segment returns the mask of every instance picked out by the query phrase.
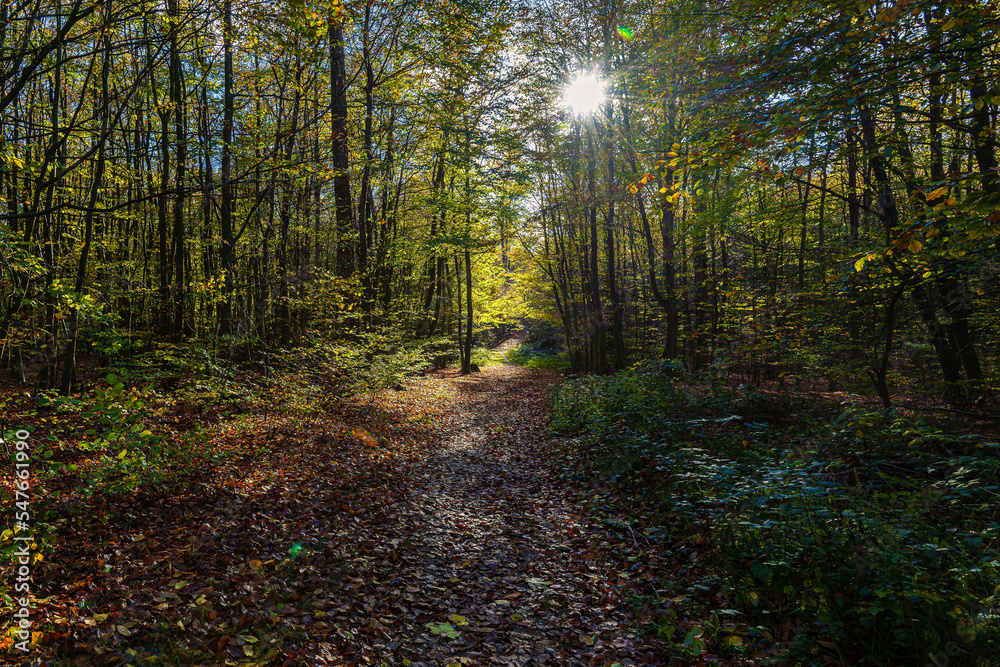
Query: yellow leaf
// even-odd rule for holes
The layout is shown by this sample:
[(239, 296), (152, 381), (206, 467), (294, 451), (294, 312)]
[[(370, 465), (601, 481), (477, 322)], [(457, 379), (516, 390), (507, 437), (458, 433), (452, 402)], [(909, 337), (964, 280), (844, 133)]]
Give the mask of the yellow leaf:
[(942, 31), (948, 31), (952, 29), (956, 26), (956, 19), (951, 17), (942, 27)]
[(468, 625), (468, 622), (466, 618), (458, 614), (454, 614), (448, 617), (456, 626)]
[(377, 439), (370, 433), (362, 429), (352, 430), (352, 435), (361, 443), (369, 446), (370, 447), (377, 447), (378, 443)]
[(260, 571), (262, 568), (262, 564), (260, 560), (251, 560), (249, 563), (250, 568), (256, 571)]
[(941, 233), (941, 228), (934, 227), (926, 231), (925, 236), (928, 238), (933, 238)]
[(932, 201), (946, 195), (949, 189), (948, 186), (943, 186), (934, 190), (927, 195), (927, 201)]
[(864, 434), (862, 430), (858, 430), (857, 432), (856, 430), (856, 437), (861, 438), (865, 435)]
[(915, 253), (920, 251), (922, 248), (922, 243), (916, 239), (910, 241), (908, 245), (908, 250)]
[(668, 191), (666, 187), (662, 187), (659, 191), (661, 194), (665, 193)]
[(855, 262), (854, 267), (857, 272), (861, 271), (865, 263), (866, 259), (865, 257), (862, 257)]
[(743, 641), (741, 637), (737, 635), (731, 635), (726, 638), (727, 643), (732, 646), (743, 646)]
[(40, 643), (43, 637), (43, 632), (32, 632), (31, 637), (32, 635), (32, 644), (36, 645)]
[(629, 188), (629, 192), (632, 194), (637, 194), (638, 190), (637, 186), (633, 185), (632, 184)]

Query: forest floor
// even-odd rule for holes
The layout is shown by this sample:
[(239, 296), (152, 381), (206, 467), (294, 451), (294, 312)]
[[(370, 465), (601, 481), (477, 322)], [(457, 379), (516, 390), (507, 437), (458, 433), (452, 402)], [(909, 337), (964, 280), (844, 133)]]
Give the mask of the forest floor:
[[(4, 640), (0, 663), (64, 665), (471, 665), (698, 664), (646, 631), (664, 603), (659, 585), (680, 567), (659, 561), (645, 536), (592, 504), (601, 491), (559, 474), (574, 467), (569, 453), (548, 437), (546, 406), (553, 373), (495, 364), (464, 378), (451, 369), (408, 381), (404, 389), (344, 403), (338, 411), (284, 411), (281, 394), (231, 415), (204, 415), (212, 424), (206, 446), (216, 456), (195, 468), (130, 492), (82, 494), (80, 478), (90, 460), (64, 446), (54, 458), (80, 462), (79, 473), (54, 476), (36, 491), (53, 528), (36, 546), (44, 559), (34, 565), (33, 653), (26, 655)], [(44, 417), (32, 437), (80, 428), (70, 415), (68, 424)], [(180, 405), (162, 421), (190, 418), (194, 406)], [(719, 658), (701, 651), (701, 659), (720, 665)], [(679, 625), (694, 627), (697, 619), (678, 618)]]

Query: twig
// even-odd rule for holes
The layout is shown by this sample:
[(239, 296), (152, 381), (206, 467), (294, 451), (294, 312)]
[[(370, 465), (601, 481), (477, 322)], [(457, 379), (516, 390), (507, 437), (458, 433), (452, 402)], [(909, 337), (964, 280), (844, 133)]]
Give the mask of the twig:
[(628, 528), (632, 537), (634, 545), (635, 545), (636, 549), (641, 549), (638, 544), (633, 530), (630, 523), (625, 523)]
[(898, 404), (902, 407), (907, 409), (925, 411), (937, 411), (948, 412), (960, 415), (974, 418), (978, 420), (993, 421), (1000, 421), (1000, 416), (996, 415), (985, 415), (951, 408), (939, 407), (930, 407), (914, 406), (910, 404)]

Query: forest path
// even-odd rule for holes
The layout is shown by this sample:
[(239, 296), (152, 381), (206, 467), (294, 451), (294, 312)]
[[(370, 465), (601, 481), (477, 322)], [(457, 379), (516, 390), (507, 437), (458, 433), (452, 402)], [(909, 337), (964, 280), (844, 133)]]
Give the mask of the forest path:
[[(559, 481), (558, 469), (570, 461), (547, 436), (547, 397), (557, 374), (494, 364), (469, 377), (450, 370), (408, 380), (404, 390), (332, 403), (332, 410), (290, 408), (292, 398), (277, 385), (273, 397), (218, 423), (202, 447), (227, 455), (193, 469), (192, 477), (144, 486), (141, 493), (84, 494), (67, 475), (51, 504), (59, 519), (49, 540), (52, 550), (32, 571), (38, 600), (33, 619), (43, 629), (36, 655), (62, 667), (135, 666), (150, 664), (303, 667), (362, 665), (633, 665), (666, 663), (664, 646), (635, 631), (656, 615), (663, 572), (651, 567), (655, 557), (638, 553), (644, 535), (614, 533), (587, 505), (595, 489)], [(23, 656), (0, 653), (0, 665), (23, 663)], [(629, 605), (637, 593), (647, 596), (639, 608)]]
[(369, 655), (380, 661), (390, 652), (417, 665), (525, 665), (640, 664), (658, 662), (657, 651), (633, 631), (638, 623), (630, 617), (624, 602), (625, 574), (594, 541), (603, 530), (590, 524), (576, 491), (556, 481), (556, 458), (550, 450), (545, 412), (553, 374), (507, 366), (489, 366), (483, 373), (462, 378), (450, 370), (421, 381), (400, 401), (417, 400), (430, 389), (454, 398), (440, 420), (439, 449), (408, 472), (413, 487), (386, 511), (394, 532), (392, 541), (376, 541), (371, 557), (394, 565), (375, 576), (391, 578), (392, 613), (411, 617), (417, 623), (401, 625), (387, 617), (385, 641), (370, 645)]

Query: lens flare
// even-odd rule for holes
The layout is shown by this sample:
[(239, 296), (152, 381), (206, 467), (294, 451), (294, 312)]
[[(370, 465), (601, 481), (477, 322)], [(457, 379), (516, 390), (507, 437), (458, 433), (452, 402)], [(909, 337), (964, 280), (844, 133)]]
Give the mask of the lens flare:
[(299, 555), (303, 550), (302, 543), (294, 543), (289, 551), (289, 556), (295, 557)]
[(584, 115), (589, 115), (597, 112), (605, 100), (606, 84), (595, 73), (580, 74), (570, 82), (564, 90), (562, 99), (563, 105), (577, 114)]
[(617, 32), (620, 37), (626, 41), (632, 41), (634, 38), (634, 34), (628, 27), (622, 26), (617, 26)]

